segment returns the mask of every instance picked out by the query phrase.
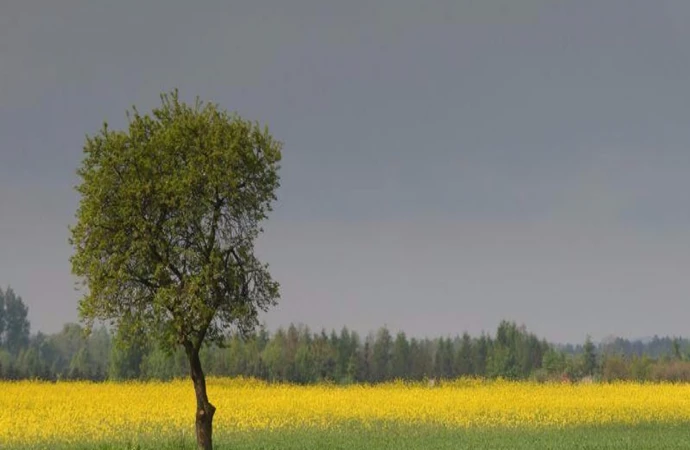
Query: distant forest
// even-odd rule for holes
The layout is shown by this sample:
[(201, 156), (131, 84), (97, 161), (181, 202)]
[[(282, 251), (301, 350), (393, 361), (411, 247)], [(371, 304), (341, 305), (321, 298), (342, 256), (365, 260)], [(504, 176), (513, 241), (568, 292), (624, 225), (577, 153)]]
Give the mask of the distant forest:
[[(690, 340), (658, 336), (644, 342), (616, 338), (596, 345), (589, 340), (580, 345), (557, 345), (549, 343), (513, 322), (502, 321), (494, 334), (442, 336), (431, 339), (408, 337), (403, 331), (394, 335), (385, 327), (364, 336), (347, 329), (315, 332), (304, 326), (291, 325), (271, 333), (262, 327), (248, 337), (229, 335), (224, 346), (205, 347), (201, 352), (202, 364), (210, 376), (247, 376), (274, 382), (313, 383), (376, 383), (398, 379), (407, 380), (449, 379), (466, 376), (544, 381), (576, 381), (586, 377), (593, 380), (690, 381)], [(31, 333), (27, 307), (20, 296), (10, 288), (0, 291), (0, 379), (94, 380), (169, 379), (188, 376), (187, 359), (181, 350), (168, 354), (141, 335), (135, 345), (124, 346), (116, 333), (100, 327), (87, 336), (81, 325), (71, 323), (55, 334)]]

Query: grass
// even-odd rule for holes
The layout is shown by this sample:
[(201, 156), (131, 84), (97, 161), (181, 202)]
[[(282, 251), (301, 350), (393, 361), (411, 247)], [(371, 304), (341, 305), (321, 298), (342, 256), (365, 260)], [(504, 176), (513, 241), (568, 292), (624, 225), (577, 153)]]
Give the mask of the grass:
[[(549, 428), (540, 430), (516, 429), (457, 429), (429, 426), (414, 427), (402, 425), (368, 428), (355, 426), (326, 430), (307, 429), (286, 431), (258, 431), (237, 433), (215, 436), (215, 449), (262, 450), (292, 450), (351, 449), (356, 450), (489, 449), (495, 450), (574, 449), (680, 449), (690, 447), (690, 423), (660, 424), (647, 423), (633, 426), (621, 425), (593, 426), (558, 429)], [(75, 450), (194, 450), (193, 440), (189, 437), (162, 441), (144, 438), (140, 443), (86, 443), (73, 445), (54, 443), (44, 443), (39, 445), (15, 447), (0, 446), (8, 450), (36, 450), (40, 449)]]

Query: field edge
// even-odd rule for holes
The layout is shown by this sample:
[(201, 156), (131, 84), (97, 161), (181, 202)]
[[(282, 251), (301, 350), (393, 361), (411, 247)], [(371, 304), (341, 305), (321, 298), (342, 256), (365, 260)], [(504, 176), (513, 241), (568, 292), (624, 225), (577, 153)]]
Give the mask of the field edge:
[[(690, 441), (690, 423), (657, 423), (647, 422), (634, 425), (621, 425), (617, 424), (560, 428), (527, 429), (521, 428), (484, 428), (462, 429), (428, 425), (416, 426), (400, 424), (382, 426), (351, 426), (332, 429), (315, 429), (267, 430), (224, 433), (219, 431), (214, 438), (216, 449), (265, 450), (292, 449), (297, 450), (338, 449), (371, 450), (388, 449), (412, 450), (423, 449), (572, 449), (666, 449), (687, 448)], [(193, 436), (160, 437), (144, 436), (136, 440), (73, 443), (47, 442), (21, 445), (4, 443), (1, 448), (9, 450), (176, 450), (191, 450), (195, 449)]]

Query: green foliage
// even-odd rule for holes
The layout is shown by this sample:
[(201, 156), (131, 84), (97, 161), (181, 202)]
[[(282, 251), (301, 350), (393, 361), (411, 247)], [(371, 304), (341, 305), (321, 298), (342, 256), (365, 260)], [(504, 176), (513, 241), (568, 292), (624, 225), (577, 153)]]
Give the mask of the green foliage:
[(556, 378), (562, 376), (566, 371), (567, 364), (566, 359), (566, 355), (562, 352), (560, 352), (550, 347), (543, 355), (542, 366), (549, 378)]
[(162, 104), (149, 115), (141, 115), (135, 107), (128, 115), (129, 125), (125, 131), (113, 131), (105, 124), (99, 133), (86, 139), (77, 190), (81, 196), (76, 223), (71, 229), (71, 242), (75, 251), (71, 259), (73, 273), (81, 279), (86, 288), (79, 305), (80, 316), (91, 326), (96, 319), (143, 331), (169, 350), (180, 344), (199, 350), (204, 341), (222, 341), (227, 329), (234, 327), (246, 333), (256, 325), (258, 312), (274, 305), (278, 297), (278, 285), (270, 276), (267, 266), (254, 256), (254, 241), (261, 231), (259, 225), (267, 216), (279, 184), (280, 143), (273, 139), (267, 129), (220, 109), (216, 104), (198, 102), (191, 106), (181, 102), (176, 91), (161, 96)]
[(290, 376), (296, 383), (307, 383), (315, 381), (317, 378), (314, 360), (310, 345), (307, 341), (303, 340), (299, 344), (295, 356), (294, 373)]
[[(247, 376), (281, 382), (312, 383), (324, 381), (342, 383), (388, 381), (394, 379), (423, 380), (430, 377), (449, 378), (464, 376), (481, 376), (544, 381), (566, 378), (574, 381), (586, 376), (607, 380), (690, 381), (690, 363), (684, 361), (687, 340), (654, 337), (649, 343), (632, 342), (618, 338), (599, 345), (600, 359), (597, 355), (597, 348), (588, 337), (583, 346), (565, 346), (559, 351), (514, 322), (502, 321), (497, 328), (495, 338), (483, 333), (475, 339), (464, 333), (462, 337), (430, 339), (409, 338), (401, 331), (394, 338), (385, 326), (362, 342), (357, 333), (344, 328), (339, 333), (311, 333), (307, 327), (290, 325), (287, 330), (280, 329), (271, 336), (263, 326), (255, 333), (233, 333), (225, 346), (212, 345), (201, 349), (200, 357), (209, 374), (220, 376)], [(161, 342), (135, 314), (127, 314), (120, 318), (114, 335), (102, 327), (88, 334), (78, 324), (67, 324), (61, 332), (48, 336), (40, 333), (29, 339), (28, 308), (10, 288), (0, 293), (4, 306), (2, 313), (6, 317), (9, 297), (11, 328), (23, 331), (10, 335), (9, 343), (16, 342), (12, 353), (0, 347), (0, 377), (12, 379), (24, 378), (61, 379), (166, 379), (187, 376), (188, 370), (185, 352)], [(656, 360), (647, 354), (658, 355)]]
[(17, 359), (17, 368), (22, 374), (24, 376), (31, 379), (42, 378), (47, 372), (45, 367), (35, 346), (31, 346), (21, 351)]
[(51, 336), (50, 343), (53, 350), (52, 357), (49, 362), (51, 369), (55, 374), (57, 378), (70, 378), (71, 372), (70, 368), (72, 361), (77, 353), (85, 346), (85, 336), (83, 328), (77, 324), (66, 324), (61, 332)]
[(1, 287), (0, 289), (0, 347), (4, 346), (3, 345), (3, 339), (5, 328), (6, 319), (5, 316), (5, 295)]
[(653, 362), (647, 355), (640, 356), (642, 357), (635, 356), (632, 358), (630, 366), (630, 372), (632, 380), (641, 381), (648, 380), (650, 376), (651, 369)]
[(185, 376), (188, 372), (186, 356), (182, 350), (178, 349), (171, 354), (169, 350), (156, 346), (142, 358), (140, 378), (147, 380), (151, 379), (162, 380), (168, 380)]
[(28, 346), (30, 334), (30, 325), (28, 319), (28, 308), (24, 303), (21, 297), (17, 295), (9, 286), (4, 294), (4, 327), (5, 329), (3, 342), (6, 349), (15, 357), (19, 354), (21, 349)]
[(344, 326), (338, 338), (334, 334), (331, 339), (332, 344), (335, 348), (335, 352), (337, 356), (337, 370), (335, 379), (343, 383), (352, 383), (356, 378), (356, 364), (357, 352), (359, 345), (359, 339), (356, 333), (352, 333)]
[(667, 361), (651, 366), (649, 372), (649, 377), (654, 381), (664, 381), (681, 382), (686, 383), (690, 382), (690, 362), (673, 360), (671, 361)]
[(16, 377), (13, 376), (13, 359), (11, 354), (4, 349), (0, 347), (0, 378), (7, 379), (12, 379)]
[(677, 360), (681, 360), (683, 359), (683, 355), (681, 351), (681, 348), (680, 339), (676, 338), (674, 338), (672, 343), (673, 347), (673, 357)]
[(514, 322), (502, 321), (497, 329), (496, 338), (487, 357), (486, 373), (490, 376), (513, 379), (527, 378), (536, 369), (541, 367), (544, 352), (549, 348), (547, 343), (539, 340), (534, 334), (530, 333), (524, 327), (518, 327)]
[[(224, 346), (210, 345), (201, 349), (200, 356), (207, 373), (216, 376), (247, 376), (279, 382), (307, 383), (334, 382), (343, 384), (357, 382), (375, 382), (403, 379), (421, 381), (428, 378), (453, 378), (463, 376), (483, 376), (548, 381), (568, 379), (575, 381), (589, 375), (598, 380), (677, 381), (690, 382), (690, 362), (673, 358), (674, 347), (672, 338), (655, 338), (645, 347), (632, 346), (643, 356), (624, 354), (625, 341), (615, 340), (599, 346), (600, 358), (593, 343), (578, 346), (579, 353), (570, 354), (535, 338), (522, 327), (506, 322), (498, 326), (495, 339), (486, 334), (473, 338), (466, 333), (452, 338), (425, 339), (409, 338), (402, 332), (397, 333), (394, 340), (385, 328), (362, 341), (356, 332), (343, 328), (339, 335), (335, 331), (312, 333), (308, 327), (290, 325), (287, 330), (280, 329), (272, 335), (263, 327), (251, 334), (233, 333)], [(113, 380), (136, 379), (168, 379), (187, 376), (189, 371), (187, 356), (180, 348), (170, 349), (162, 346), (138, 328), (129, 328), (124, 323), (113, 334), (102, 326), (89, 334), (78, 324), (67, 324), (60, 332), (50, 335), (37, 333), (14, 355), (0, 347), (0, 379), (38, 378), (48, 380), (65, 379)], [(594, 355), (595, 366), (593, 372), (585, 373), (586, 351)], [(649, 350), (665, 356), (654, 359), (643, 353)], [(541, 364), (534, 364), (530, 357), (542, 354)], [(659, 342), (667, 345), (664, 351)]]
[(469, 334), (465, 332), (462, 337), (461, 343), (455, 360), (455, 371), (458, 376), (466, 376), (474, 373), (473, 362), (473, 345), (472, 340)]
[(275, 334), (273, 338), (263, 351), (262, 356), (268, 370), (269, 380), (274, 381), (283, 380), (287, 380), (287, 374), (289, 362), (287, 356), (285, 341), (286, 342), (285, 332), (280, 328)]
[(396, 379), (406, 379), (410, 378), (410, 370), (411, 366), (410, 355), (411, 351), (409, 343), (404, 332), (399, 332), (396, 337), (393, 347), (392, 360), (391, 362), (392, 366), (392, 377)]
[(69, 367), (69, 378), (74, 379), (88, 379), (96, 376), (93, 366), (93, 363), (87, 347), (82, 347), (73, 357)]
[(627, 380), (631, 378), (630, 369), (630, 365), (622, 356), (616, 355), (607, 355), (603, 358), (602, 369), (602, 379), (609, 382), (614, 381)]
[(483, 333), (482, 334), (473, 347), (473, 362), (472, 364), (475, 374), (482, 376), (486, 375), (486, 364), (492, 344), (491, 339)]
[(139, 329), (130, 329), (126, 326), (121, 326), (117, 330), (113, 340), (113, 345), (111, 346), (110, 363), (108, 370), (109, 378), (115, 380), (131, 379), (140, 377), (143, 359), (148, 352), (151, 343), (147, 341), (146, 335)]
[(386, 327), (381, 327), (377, 333), (372, 352), (372, 361), (371, 365), (372, 381), (376, 382), (388, 379), (391, 372), (391, 357), (393, 345), (392, 337), (389, 331)]
[(587, 336), (584, 346), (583, 350), (582, 363), (582, 370), (585, 375), (593, 376), (597, 368), (596, 349), (589, 336)]
[(315, 370), (316, 381), (325, 381), (332, 382), (334, 378), (336, 363), (335, 353), (336, 349), (331, 347), (331, 343), (324, 329), (320, 334), (314, 337), (312, 344), (313, 366)]
[(454, 371), (454, 358), (452, 341), (449, 339), (440, 338), (437, 347), (434, 358), (434, 372), (435, 376), (444, 379), (453, 378), (455, 374)]

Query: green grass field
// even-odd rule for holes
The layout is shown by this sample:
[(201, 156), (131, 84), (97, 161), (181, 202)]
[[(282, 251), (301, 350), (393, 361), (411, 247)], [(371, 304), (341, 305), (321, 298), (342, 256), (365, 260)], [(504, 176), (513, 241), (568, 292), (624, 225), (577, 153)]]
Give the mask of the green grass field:
[[(308, 430), (271, 432), (267, 431), (226, 435), (219, 433), (215, 440), (215, 449), (262, 450), (303, 450), (346, 449), (366, 450), (479, 449), (517, 450), (556, 449), (690, 449), (690, 424), (680, 423), (676, 424), (648, 424), (633, 426), (607, 426), (541, 430), (462, 430), (432, 427), (408, 427), (404, 426), (368, 429), (357, 427), (324, 431)], [(27, 447), (0, 447), (9, 450), (49, 449), (62, 450), (135, 450), (194, 450), (193, 441), (188, 437), (161, 442), (143, 440), (139, 443), (87, 443), (76, 445), (64, 445), (49, 443)]]

